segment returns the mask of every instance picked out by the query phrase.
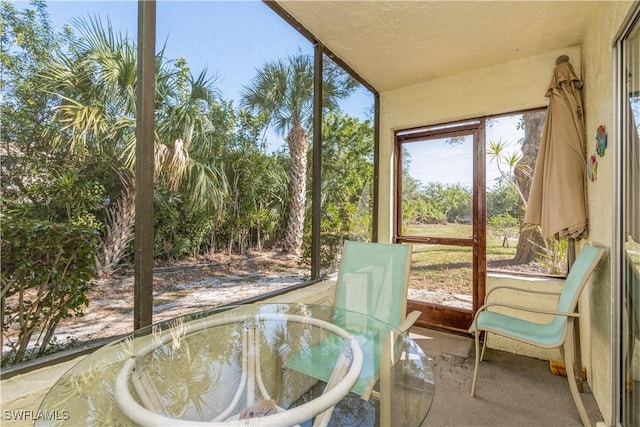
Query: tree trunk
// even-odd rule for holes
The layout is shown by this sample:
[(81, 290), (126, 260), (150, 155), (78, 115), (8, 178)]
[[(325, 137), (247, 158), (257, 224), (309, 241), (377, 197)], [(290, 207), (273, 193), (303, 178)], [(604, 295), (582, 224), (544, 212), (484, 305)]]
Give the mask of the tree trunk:
[(96, 271), (99, 277), (110, 277), (115, 271), (117, 266), (127, 253), (129, 244), (135, 238), (135, 186), (132, 173), (127, 171), (119, 173), (123, 188), (122, 194), (115, 204), (111, 204), (108, 208), (105, 224), (105, 230), (101, 237), (98, 247), (95, 265)]
[(290, 205), (288, 223), (285, 231), (284, 242), (284, 251), (293, 255), (299, 256), (301, 252), (306, 203), (306, 188), (307, 156), (308, 134), (299, 124), (295, 124), (290, 131), (287, 137), (291, 159), (290, 182)]
[[(515, 168), (514, 175), (518, 186), (525, 199), (520, 201), (520, 218), (524, 218), (524, 213), (529, 196), (533, 173), (535, 166), (545, 119), (546, 112), (531, 112), (523, 114), (524, 129), (525, 133), (524, 140), (522, 144), (522, 157)], [(534, 261), (541, 247), (545, 248), (545, 243), (540, 233), (539, 228), (528, 225), (521, 224), (520, 229), (520, 234), (514, 259), (515, 264), (527, 264)]]

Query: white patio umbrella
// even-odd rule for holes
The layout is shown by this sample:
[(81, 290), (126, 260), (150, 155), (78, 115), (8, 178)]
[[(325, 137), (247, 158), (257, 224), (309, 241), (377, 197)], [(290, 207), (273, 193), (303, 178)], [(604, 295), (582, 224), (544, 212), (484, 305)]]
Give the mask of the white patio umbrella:
[(580, 93), (582, 82), (577, 76), (567, 56), (563, 55), (557, 59), (552, 79), (546, 93), (549, 103), (526, 212), (524, 222), (529, 224), (540, 225), (542, 236), (546, 239), (553, 237), (560, 239), (566, 237), (570, 237), (569, 266), (572, 262), (575, 254), (573, 239), (586, 236), (588, 226), (586, 180), (586, 166), (583, 108)]

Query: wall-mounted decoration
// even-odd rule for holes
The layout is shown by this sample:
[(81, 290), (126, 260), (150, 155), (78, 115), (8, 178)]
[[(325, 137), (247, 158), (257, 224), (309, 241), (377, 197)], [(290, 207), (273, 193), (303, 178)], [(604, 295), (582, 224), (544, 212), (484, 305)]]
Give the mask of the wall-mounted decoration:
[(596, 150), (597, 154), (601, 157), (603, 157), (605, 153), (605, 149), (607, 148), (607, 133), (606, 133), (604, 125), (600, 125), (597, 130), (596, 137), (597, 143)]
[(587, 166), (587, 176), (589, 180), (593, 182), (597, 180), (597, 159), (595, 155), (591, 155)]

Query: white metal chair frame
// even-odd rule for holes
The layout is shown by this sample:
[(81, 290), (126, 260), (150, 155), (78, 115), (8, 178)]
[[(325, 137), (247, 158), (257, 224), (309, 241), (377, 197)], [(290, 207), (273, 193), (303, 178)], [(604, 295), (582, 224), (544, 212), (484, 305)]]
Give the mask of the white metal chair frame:
[[(574, 322), (581, 316), (577, 311), (578, 300), (587, 281), (599, 261), (604, 254), (604, 250), (586, 244), (574, 265), (580, 264), (580, 268), (575, 275), (569, 274), (565, 282), (572, 280), (575, 284), (575, 291), (566, 295), (571, 296), (571, 300), (565, 300), (566, 306), (570, 311), (548, 310), (498, 302), (489, 302), (490, 295), (496, 290), (507, 290), (535, 294), (562, 296), (564, 292), (556, 292), (529, 290), (508, 286), (499, 286), (492, 289), (486, 294), (485, 303), (476, 313), (471, 327), (468, 331), (475, 335), (475, 366), (471, 391), (471, 396), (475, 395), (477, 376), (480, 362), (483, 358), (486, 347), (489, 332), (539, 347), (544, 348), (559, 348), (563, 360), (565, 364), (570, 390), (583, 424), (587, 427), (591, 425), (583, 403), (580, 397), (574, 369), (575, 339)], [(490, 310), (496, 307), (502, 307), (526, 312), (550, 315), (557, 319), (566, 319), (564, 323), (555, 323), (552, 331), (559, 331), (543, 338), (535, 337), (530, 333), (528, 339), (521, 330), (516, 333), (517, 327), (512, 326), (514, 322), (520, 322), (521, 327), (529, 332), (539, 331), (546, 326), (551, 324), (543, 324), (527, 321), (508, 315), (501, 315)], [(481, 351), (479, 339), (481, 331), (486, 331)], [(479, 326), (479, 320), (484, 320), (484, 326)], [(584, 259), (581, 255), (584, 250)]]

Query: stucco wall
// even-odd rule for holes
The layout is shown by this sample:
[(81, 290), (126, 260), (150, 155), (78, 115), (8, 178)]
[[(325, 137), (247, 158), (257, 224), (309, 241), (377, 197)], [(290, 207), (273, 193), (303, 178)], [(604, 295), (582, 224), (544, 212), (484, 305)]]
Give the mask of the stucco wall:
[(545, 106), (549, 103), (544, 95), (551, 78), (556, 58), (562, 54), (568, 54), (576, 71), (580, 74), (581, 51), (578, 46), (516, 61), (497, 65), (387, 92), (380, 93), (381, 108), (380, 115), (380, 205), (378, 234), (380, 241), (390, 241), (392, 237), (393, 177), (392, 173), (393, 157), (394, 131), (408, 128), (488, 115), (498, 114)]
[[(583, 63), (584, 87), (583, 91), (587, 149), (588, 156), (595, 153), (596, 142), (595, 138), (596, 130), (599, 125), (604, 125), (609, 135), (609, 147), (617, 143), (612, 139), (614, 122), (613, 99), (614, 95), (612, 46), (620, 27), (631, 7), (632, 2), (609, 2), (600, 4), (590, 23), (588, 33), (583, 43)], [(581, 310), (586, 311), (591, 329), (590, 334), (586, 335), (591, 341), (584, 343), (583, 358), (591, 374), (590, 384), (605, 420), (611, 420), (612, 383), (611, 336), (611, 291), (610, 260), (606, 256), (596, 270), (581, 302)], [(588, 184), (590, 232), (588, 241), (610, 249), (614, 241), (612, 228), (614, 207), (613, 192), (614, 185), (613, 180), (615, 167), (612, 150), (608, 149), (603, 157), (598, 157), (597, 180)]]

